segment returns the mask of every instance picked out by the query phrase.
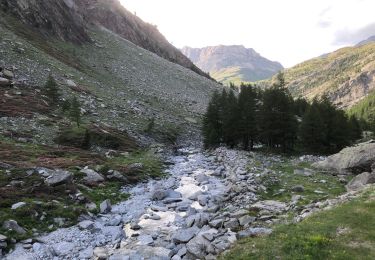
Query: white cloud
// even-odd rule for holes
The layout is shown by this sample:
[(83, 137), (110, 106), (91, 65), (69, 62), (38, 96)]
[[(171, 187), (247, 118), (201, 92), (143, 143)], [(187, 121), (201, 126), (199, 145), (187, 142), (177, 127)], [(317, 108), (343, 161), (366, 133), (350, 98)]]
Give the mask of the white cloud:
[(279, 61), (285, 66), (290, 66), (302, 61), (334, 50), (348, 43), (355, 43), (350, 41), (337, 41), (337, 35), (341, 32), (355, 32), (374, 22), (373, 10), (375, 10), (375, 0), (317, 0), (311, 1), (289, 0), (165, 0), (121, 0), (124, 6), (131, 11), (135, 11), (143, 20), (157, 25), (160, 31), (165, 35), (168, 40), (178, 47), (188, 46), (195, 47), (223, 44), (240, 44), (253, 48), (262, 55), (270, 59)]

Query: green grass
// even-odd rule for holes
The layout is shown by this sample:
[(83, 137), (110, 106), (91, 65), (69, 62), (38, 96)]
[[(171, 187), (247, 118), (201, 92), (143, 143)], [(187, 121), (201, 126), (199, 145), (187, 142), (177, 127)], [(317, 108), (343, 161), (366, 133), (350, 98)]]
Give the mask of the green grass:
[(291, 224), (281, 225), (274, 228), (274, 232), (269, 237), (251, 238), (241, 240), (226, 254), (220, 257), (223, 259), (250, 259), (278, 259), (305, 260), (309, 259), (313, 260), (340, 259), (344, 260), (349, 259), (359, 259), (357, 260), (375, 259), (375, 189), (373, 188), (366, 192), (359, 198), (347, 203), (338, 206), (330, 210), (319, 212), (297, 224)]
[[(338, 178), (327, 173), (315, 172), (310, 176), (305, 176), (293, 173), (295, 169), (302, 169), (306, 168), (311, 169), (311, 165), (308, 162), (294, 163), (288, 158), (283, 158), (282, 162), (271, 165), (271, 169), (275, 172), (265, 175), (262, 179), (262, 183), (266, 186), (267, 191), (260, 194), (261, 199), (268, 200), (275, 200), (289, 203), (293, 195), (300, 195), (303, 197), (297, 202), (299, 206), (307, 204), (327, 198), (335, 197), (341, 194), (345, 191), (344, 185), (339, 182)], [(293, 192), (292, 188), (297, 185), (301, 185), (305, 188), (303, 192)], [(269, 181), (274, 179), (278, 179), (275, 182)], [(323, 193), (316, 193), (317, 190)], [(285, 190), (282, 192), (279, 190)]]
[(109, 199), (113, 205), (114, 204), (119, 203), (119, 202), (127, 200), (129, 198), (129, 194), (120, 192), (120, 190), (123, 184), (119, 182), (109, 182), (102, 185), (104, 186), (95, 187), (91, 189), (82, 190), (83, 194), (93, 202), (99, 207), (99, 204), (105, 200), (105, 199)]

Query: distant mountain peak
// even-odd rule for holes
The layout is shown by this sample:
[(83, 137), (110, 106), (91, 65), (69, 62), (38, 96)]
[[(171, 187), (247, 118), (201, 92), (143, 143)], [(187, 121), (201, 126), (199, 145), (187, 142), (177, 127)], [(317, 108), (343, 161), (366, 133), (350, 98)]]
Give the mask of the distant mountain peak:
[(243, 45), (219, 45), (215, 46), (209, 46), (202, 48), (194, 48), (186, 47), (182, 48), (182, 53), (192, 60), (194, 64), (204, 71), (208, 72), (217, 80), (224, 83), (233, 82), (238, 83), (242, 81), (244, 82), (255, 81), (269, 78), (279, 71), (283, 69), (283, 67), (280, 63), (271, 61), (263, 57), (252, 48), (247, 48)]
[(371, 36), (365, 40), (362, 41), (357, 44), (356, 46), (360, 46), (373, 42), (375, 42), (375, 35)]

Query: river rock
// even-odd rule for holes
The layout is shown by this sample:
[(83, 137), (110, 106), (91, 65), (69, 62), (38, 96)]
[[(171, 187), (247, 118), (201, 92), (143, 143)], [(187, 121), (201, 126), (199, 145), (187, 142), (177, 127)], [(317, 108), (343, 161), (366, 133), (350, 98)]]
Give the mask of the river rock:
[(11, 230), (14, 231), (19, 234), (24, 234), (26, 233), (25, 229), (18, 225), (18, 223), (14, 220), (8, 220), (3, 223), (3, 229), (7, 230)]
[(12, 211), (13, 210), (15, 210), (22, 207), (26, 206), (26, 203), (24, 202), (19, 202), (14, 204), (11, 206)]
[(168, 196), (168, 192), (166, 190), (160, 189), (156, 189), (152, 194), (151, 196), (152, 200), (162, 200)]
[(176, 232), (172, 237), (172, 241), (177, 244), (182, 243), (186, 243), (190, 241), (199, 231), (199, 228), (195, 226), (193, 226), (193, 227), (185, 229), (181, 229), (177, 231)]
[(287, 204), (279, 201), (267, 200), (265, 201), (260, 201), (252, 205), (251, 208), (259, 211), (264, 210), (275, 213), (280, 213), (286, 210), (287, 208)]
[(371, 172), (371, 166), (375, 161), (375, 141), (372, 140), (367, 142), (359, 144), (355, 146), (346, 148), (342, 150), (338, 153), (328, 157), (323, 161), (317, 162), (313, 164), (313, 167), (329, 171), (333, 171), (337, 172), (341, 174), (347, 174), (351, 173), (358, 174), (367, 171)]
[(10, 81), (8, 79), (0, 77), (0, 86), (6, 86), (10, 85)]
[(294, 192), (304, 192), (304, 190), (305, 190), (303, 185), (297, 185), (295, 186), (294, 186), (290, 189)]
[(111, 203), (109, 199), (108, 199), (104, 201), (100, 204), (100, 213), (105, 214), (111, 211), (112, 208)]
[(86, 175), (83, 179), (84, 183), (88, 185), (96, 185), (101, 182), (104, 182), (105, 180), (103, 176), (95, 171), (91, 169), (83, 169), (79, 172), (86, 174)]
[(238, 219), (241, 226), (245, 226), (249, 225), (249, 224), (254, 222), (256, 219), (257, 218), (250, 216), (246, 215), (244, 216), (243, 216)]
[(238, 220), (234, 218), (233, 218), (228, 221), (224, 223), (224, 227), (226, 228), (230, 228), (232, 230), (237, 229), (239, 226), (240, 225)]
[(94, 222), (89, 220), (86, 220), (79, 222), (78, 225), (81, 229), (92, 229), (94, 226)]
[(224, 220), (222, 219), (216, 219), (211, 221), (210, 220), (209, 224), (211, 227), (216, 228), (221, 228), (223, 226)]
[(68, 255), (72, 252), (75, 247), (75, 244), (71, 242), (60, 242), (54, 245), (53, 244), (53, 249), (56, 255), (59, 256), (63, 256)]
[(347, 191), (357, 191), (362, 189), (366, 186), (364, 185), (375, 183), (375, 175), (374, 171), (373, 173), (364, 172), (364, 173), (358, 175), (353, 178), (346, 186)]
[(96, 259), (103, 260), (104, 260), (108, 258), (108, 250), (106, 248), (102, 247), (96, 247), (94, 250), (93, 254), (98, 258)]
[(48, 177), (45, 179), (45, 183), (49, 186), (56, 186), (64, 184), (69, 183), (72, 181), (72, 174), (69, 172), (64, 170), (58, 169), (56, 170), (48, 170), (47, 175), (48, 173)]

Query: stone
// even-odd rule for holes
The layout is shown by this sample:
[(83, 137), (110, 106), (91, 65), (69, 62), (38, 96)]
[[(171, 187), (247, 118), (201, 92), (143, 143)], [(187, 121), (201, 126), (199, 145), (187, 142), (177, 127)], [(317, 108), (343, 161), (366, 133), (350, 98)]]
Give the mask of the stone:
[(154, 243), (154, 241), (151, 235), (142, 235), (138, 236), (138, 244), (141, 245), (153, 245)]
[(222, 219), (216, 219), (211, 221), (210, 220), (209, 224), (211, 227), (216, 228), (221, 228), (223, 226), (224, 220)]
[(85, 205), (86, 209), (90, 211), (93, 211), (97, 209), (97, 205), (95, 203), (91, 202), (86, 204)]
[(68, 79), (66, 81), (66, 85), (69, 87), (77, 87), (76, 83), (72, 80)]
[(3, 229), (7, 230), (11, 230), (14, 231), (19, 234), (24, 234), (26, 233), (25, 229), (18, 225), (18, 223), (14, 220), (8, 220), (3, 223)]
[(175, 255), (170, 259), (173, 260), (181, 260), (182, 259), (181, 256), (177, 255)]
[(272, 229), (264, 228), (251, 228), (244, 230), (237, 233), (237, 238), (239, 239), (249, 237), (256, 237), (260, 236), (269, 235), (272, 233)]
[(136, 171), (136, 172), (142, 170), (143, 170), (144, 166), (142, 163), (133, 163), (129, 165), (127, 166), (129, 167), (127, 167), (129, 171), (133, 172)]
[(142, 228), (139, 224), (135, 223), (132, 223), (131, 225), (131, 229), (134, 230), (140, 230)]
[(303, 185), (297, 185), (295, 186), (294, 186), (290, 189), (294, 192), (304, 192), (304, 190), (305, 190)]
[(157, 212), (161, 211), (159, 212), (164, 212), (168, 211), (168, 208), (167, 207), (157, 206), (158, 205), (153, 205), (149, 208), (152, 210)]
[(166, 190), (160, 189), (158, 189), (154, 191), (151, 196), (152, 200), (162, 200), (167, 197), (168, 193)]
[(364, 185), (375, 183), (375, 175), (374, 171), (373, 173), (364, 172), (354, 177), (346, 186), (347, 191), (357, 191), (362, 189), (366, 186)]
[(260, 201), (252, 205), (251, 208), (252, 209), (260, 211), (262, 210), (266, 210), (270, 212), (276, 213), (280, 213), (286, 210), (287, 208), (287, 204), (279, 201), (267, 200), (265, 201)]
[(0, 242), (8, 240), (7, 239), (7, 237), (1, 234), (0, 235)]
[(108, 199), (104, 201), (100, 204), (100, 213), (105, 214), (110, 212), (112, 208), (111, 203), (109, 199)]
[(324, 170), (337, 172), (341, 174), (357, 174), (361, 173), (365, 171), (371, 172), (371, 166), (375, 161), (375, 141), (372, 140), (367, 142), (361, 143), (351, 147), (345, 148), (338, 153), (328, 157), (323, 161), (317, 162), (312, 165), (313, 167)]
[(198, 203), (202, 206), (206, 206), (206, 205), (208, 202), (209, 197), (206, 195), (200, 195), (197, 197)]
[(8, 79), (0, 77), (0, 86), (9, 86), (10, 85), (10, 81)]
[(12, 71), (5, 69), (4, 69), (2, 73), (3, 73), (3, 75), (5, 78), (10, 80), (14, 78), (14, 73)]
[(102, 247), (96, 247), (93, 252), (94, 256), (95, 256), (100, 260), (104, 260), (108, 258), (108, 250), (106, 248)]
[(47, 172), (48, 176), (45, 180), (45, 183), (49, 186), (56, 186), (64, 184), (69, 183), (72, 181), (72, 174), (69, 172), (64, 170), (58, 169), (56, 170), (51, 170)]
[(170, 204), (180, 202), (182, 201), (182, 198), (167, 198), (163, 200), (163, 203), (166, 204)]
[(103, 234), (108, 237), (110, 237), (112, 241), (113, 241), (127, 237), (126, 236), (125, 231), (119, 226), (104, 226), (106, 227), (102, 227), (101, 230), (102, 234)]
[(19, 202), (14, 204), (11, 206), (12, 211), (13, 210), (15, 210), (22, 207), (26, 206), (26, 203), (24, 202)]
[(195, 225), (200, 228), (201, 228), (205, 225), (208, 224), (209, 219), (209, 215), (205, 213), (199, 213), (195, 215), (195, 219), (194, 224)]
[(86, 175), (83, 179), (84, 183), (88, 185), (96, 185), (101, 182), (104, 182), (105, 180), (103, 176), (95, 171), (91, 169), (83, 169), (79, 172), (86, 174)]
[(52, 247), (54, 251), (57, 256), (65, 256), (71, 254), (71, 253), (75, 247), (75, 244), (71, 242), (67, 242), (63, 241), (65, 242), (60, 242), (56, 244), (55, 243)]
[(153, 220), (157, 220), (156, 221), (161, 219), (161, 217), (157, 214), (150, 214), (149, 218)]
[(181, 198), (182, 196), (183, 195), (179, 192), (172, 190), (168, 190), (167, 193), (167, 198)]
[(198, 235), (189, 241), (186, 245), (187, 252), (194, 258), (197, 259), (204, 259), (204, 258), (207, 254), (206, 250), (207, 248), (211, 243), (201, 235)]
[(249, 211), (244, 209), (241, 209), (235, 212), (230, 214), (231, 217), (234, 218), (238, 218), (243, 216), (249, 214)]
[(199, 231), (199, 228), (195, 226), (194, 226), (190, 228), (177, 230), (175, 234), (172, 237), (172, 241), (176, 244), (182, 243), (186, 243), (190, 241)]
[(94, 222), (89, 220), (86, 220), (79, 222), (78, 225), (81, 229), (92, 229), (94, 226)]
[(252, 223), (256, 220), (256, 218), (251, 216), (246, 215), (244, 216), (243, 216), (238, 219), (241, 226), (246, 226)]
[(79, 257), (77, 258), (82, 259), (91, 259), (94, 253), (94, 251), (92, 247), (91, 246), (87, 248), (81, 251), (80, 250)]
[(234, 218), (233, 218), (228, 221), (224, 223), (224, 227), (226, 228), (230, 228), (232, 230), (237, 229), (239, 226), (240, 225), (238, 220)]

